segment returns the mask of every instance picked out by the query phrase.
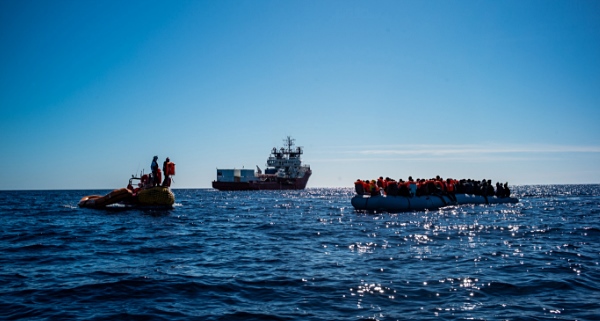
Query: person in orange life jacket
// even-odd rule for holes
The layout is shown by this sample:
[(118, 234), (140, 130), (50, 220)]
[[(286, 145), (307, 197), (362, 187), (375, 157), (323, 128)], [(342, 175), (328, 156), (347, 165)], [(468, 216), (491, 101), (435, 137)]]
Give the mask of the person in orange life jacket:
[(442, 178), (438, 175), (434, 181), (434, 185), (435, 185), (437, 189), (439, 189), (440, 192), (445, 193), (446, 191), (446, 187)]
[(388, 177), (386, 177), (385, 184), (386, 185), (385, 190), (384, 189), (386, 195), (391, 196), (397, 196), (398, 194), (398, 186), (397, 182), (392, 179)]
[(365, 192), (365, 194), (370, 194), (370, 180), (367, 179), (362, 181), (363, 184), (363, 188)]
[(386, 177), (384, 180), (384, 186), (387, 187), (390, 182), (394, 182), (395, 184), (395, 181), (389, 177)]
[(409, 197), (410, 195), (410, 182), (405, 182), (401, 179), (399, 179), (398, 186), (398, 195), (401, 196)]
[(448, 178), (446, 181), (446, 192), (449, 194), (454, 194), (455, 192), (455, 185), (452, 179)]
[(153, 182), (153, 186), (156, 186), (160, 184), (158, 172), (159, 172), (159, 166), (157, 162), (158, 156), (154, 156), (151, 165), (152, 176)]
[(165, 161), (163, 163), (163, 172), (164, 176), (165, 176), (163, 181), (162, 186), (166, 187), (170, 187), (172, 181), (170, 176), (171, 172), (170, 174), (168, 167), (168, 162), (169, 164), (170, 160), (168, 156)]
[(379, 176), (379, 178), (377, 180), (377, 187), (381, 188), (385, 188), (385, 181), (383, 180), (383, 176)]
[(446, 181), (446, 191), (450, 199), (451, 199), (454, 201), (456, 201), (455, 190), (455, 185), (453, 180), (449, 178)]
[(385, 190), (386, 184), (386, 183), (383, 178), (383, 177), (380, 176), (377, 180), (376, 182), (377, 186), (380, 190)]
[(370, 192), (371, 196), (374, 196), (381, 195), (380, 192), (380, 190), (375, 180), (372, 180), (370, 184)]
[(355, 190), (358, 195), (362, 195), (365, 194), (365, 191), (363, 183), (360, 179), (357, 179), (354, 184), (355, 186)]
[(422, 179), (423, 185), (422, 183), (423, 195), (428, 195), (433, 193), (435, 189), (435, 186), (432, 180), (430, 179)]
[(434, 182), (434, 179), (427, 179), (425, 180), (424, 181), (424, 195), (428, 195), (432, 194), (437, 191), (437, 188)]
[(426, 183), (426, 181), (427, 180), (418, 178), (416, 181), (417, 187), (417, 194), (415, 195), (420, 196), (427, 195), (428, 193), (428, 189)]

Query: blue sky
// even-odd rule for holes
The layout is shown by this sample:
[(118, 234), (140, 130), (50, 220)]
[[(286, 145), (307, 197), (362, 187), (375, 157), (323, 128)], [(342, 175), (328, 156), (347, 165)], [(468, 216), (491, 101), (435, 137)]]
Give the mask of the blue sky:
[(290, 134), (305, 151), (303, 159), (314, 170), (308, 187), (351, 186), (355, 178), (394, 177), (425, 177), (484, 178), (518, 184), (600, 183), (600, 1), (149, 1), (26, 1), (6, 0), (0, 2), (0, 153), (5, 169), (0, 176), (0, 189), (76, 189), (124, 187), (131, 174), (149, 170), (152, 156), (169, 157), (177, 164), (176, 188), (205, 188), (216, 178), (216, 168), (263, 167), (272, 147), (280, 146), (284, 137)]

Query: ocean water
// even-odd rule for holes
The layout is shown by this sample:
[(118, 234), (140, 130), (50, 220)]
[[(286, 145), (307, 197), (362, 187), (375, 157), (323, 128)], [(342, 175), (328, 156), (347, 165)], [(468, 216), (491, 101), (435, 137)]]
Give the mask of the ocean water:
[(0, 191), (0, 319), (7, 320), (600, 320), (600, 185), (513, 186), (520, 203), (508, 204), (448, 207), (439, 210), (399, 213), (366, 213), (354, 211), (350, 203), (354, 189), (308, 189), (304, 191), (221, 192), (210, 189), (175, 189), (177, 203), (173, 210), (98, 210), (77, 208), (81, 196), (109, 191)]

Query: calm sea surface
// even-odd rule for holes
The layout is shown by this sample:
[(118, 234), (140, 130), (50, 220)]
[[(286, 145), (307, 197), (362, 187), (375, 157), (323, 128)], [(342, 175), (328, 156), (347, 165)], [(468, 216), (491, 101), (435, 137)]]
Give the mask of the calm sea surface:
[(208, 189), (174, 190), (177, 201), (174, 209), (165, 211), (139, 210), (116, 211), (81, 209), (76, 206), (81, 196), (109, 191), (0, 191), (0, 319), (17, 320), (352, 320), (600, 320), (600, 185), (513, 186), (514, 194), (522, 201), (518, 204), (449, 207), (440, 210), (391, 214), (355, 212), (350, 203), (354, 189), (308, 189), (304, 191), (222, 192)]

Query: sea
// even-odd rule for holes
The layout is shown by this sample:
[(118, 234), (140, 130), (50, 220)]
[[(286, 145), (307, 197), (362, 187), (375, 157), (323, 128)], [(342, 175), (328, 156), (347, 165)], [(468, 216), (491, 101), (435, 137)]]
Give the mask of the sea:
[(104, 210), (78, 208), (77, 203), (84, 195), (107, 194), (109, 190), (0, 191), (0, 320), (394, 320), (600, 320), (600, 185), (538, 185), (512, 187), (512, 192), (521, 202), (514, 204), (449, 206), (438, 210), (395, 213), (355, 211), (350, 201), (354, 194), (353, 188), (310, 188), (300, 191), (260, 191), (224, 192), (211, 189), (174, 189), (177, 204), (170, 210), (116, 208)]

